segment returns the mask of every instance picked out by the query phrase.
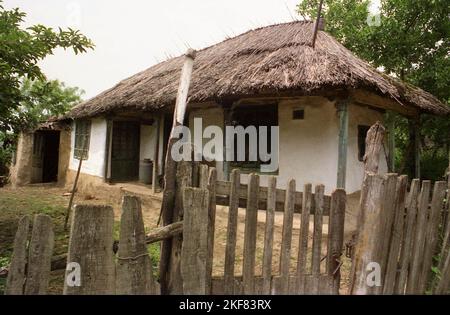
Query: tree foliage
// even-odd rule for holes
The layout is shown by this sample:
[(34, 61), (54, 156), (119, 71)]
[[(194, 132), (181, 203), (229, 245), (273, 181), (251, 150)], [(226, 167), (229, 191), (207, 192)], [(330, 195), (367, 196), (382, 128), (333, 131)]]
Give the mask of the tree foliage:
[[(325, 0), (323, 13), (326, 23), (326, 30), (334, 36), (345, 46), (359, 56), (388, 74), (420, 87), (438, 97), (443, 103), (450, 104), (450, 81), (448, 77), (450, 70), (449, 36), (450, 28), (450, 5), (448, 0), (380, 0), (380, 5), (378, 18), (371, 18), (370, 0)], [(433, 179), (442, 175), (443, 165), (447, 164), (448, 150), (450, 143), (450, 123), (448, 117), (436, 117), (428, 115), (421, 115), (421, 130), (423, 154), (422, 162), (423, 176)], [(411, 169), (411, 158), (407, 155), (409, 143), (408, 125), (404, 118), (396, 117), (396, 141), (398, 146), (397, 155), (398, 166), (406, 166), (402, 171), (407, 171)], [(317, 14), (319, 0), (303, 0), (298, 6), (298, 12), (306, 18), (314, 18)]]
[(53, 53), (56, 48), (71, 48), (76, 54), (85, 52), (87, 49), (91, 49), (95, 46), (89, 39), (76, 30), (70, 29), (64, 30), (60, 28), (57, 30), (39, 24), (24, 29), (20, 26), (24, 21), (26, 14), (18, 9), (18, 8), (7, 10), (2, 6), (2, 1), (0, 0), (0, 118), (0, 131), (10, 130), (15, 121), (14, 113), (21, 102), (25, 101), (28, 96), (23, 94), (21, 90), (21, 86), (24, 79), (37, 80), (44, 81), (45, 77), (38, 64), (42, 60)]

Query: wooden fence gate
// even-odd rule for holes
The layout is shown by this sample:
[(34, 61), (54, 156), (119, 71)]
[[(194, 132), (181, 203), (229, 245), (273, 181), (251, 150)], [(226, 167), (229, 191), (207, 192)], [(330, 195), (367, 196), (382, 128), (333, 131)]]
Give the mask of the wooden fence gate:
[[(268, 177), (268, 187), (260, 187), (258, 174), (248, 175), (248, 185), (241, 184), (239, 170), (233, 170), (230, 181), (217, 181), (215, 168), (208, 171), (207, 165), (200, 165), (198, 188), (188, 187), (183, 188), (183, 199), (184, 217), (181, 262), (181, 274), (183, 281), (183, 293), (188, 294), (338, 294), (340, 278), (340, 258), (343, 246), (346, 194), (344, 190), (337, 190), (330, 196), (324, 196), (324, 185), (317, 185), (313, 193), (311, 184), (306, 184), (302, 192), (297, 192), (295, 180), (289, 180), (286, 190), (276, 188), (276, 177)], [(217, 205), (228, 206), (228, 217), (223, 276), (212, 277), (213, 253), (216, 209)], [(283, 227), (278, 272), (272, 273), (273, 244), (274, 234), (274, 220), (276, 211), (283, 211)], [(258, 210), (265, 210), (264, 245), (262, 260), (262, 274), (255, 274)], [(235, 274), (238, 221), (238, 208), (245, 208), (245, 223), (243, 241), (242, 275)], [(293, 239), (293, 218), (295, 212), (301, 215), (299, 239)], [(322, 239), (324, 223), (324, 216), (328, 220), (328, 234), (326, 255), (322, 256)], [(293, 241), (299, 244), (294, 268), (291, 267), (291, 245)], [(313, 234), (309, 235), (310, 219), (313, 223)], [(312, 237), (312, 245), (309, 249), (308, 241)]]

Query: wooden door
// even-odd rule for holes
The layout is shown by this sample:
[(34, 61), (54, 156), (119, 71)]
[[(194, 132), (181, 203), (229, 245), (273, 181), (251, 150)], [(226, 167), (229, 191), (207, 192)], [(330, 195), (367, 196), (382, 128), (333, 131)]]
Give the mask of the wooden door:
[(122, 121), (114, 121), (113, 126), (111, 160), (111, 179), (114, 181), (132, 181), (138, 179), (139, 171), (140, 138), (140, 124), (136, 122)]

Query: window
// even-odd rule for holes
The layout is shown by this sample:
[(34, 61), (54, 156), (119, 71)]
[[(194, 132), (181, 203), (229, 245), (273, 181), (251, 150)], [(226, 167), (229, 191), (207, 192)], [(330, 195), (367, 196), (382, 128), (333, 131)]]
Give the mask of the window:
[(229, 164), (233, 167), (238, 167), (245, 172), (246, 170), (251, 171), (259, 170), (260, 166), (264, 164), (270, 164), (272, 161), (262, 161), (258, 151), (260, 151), (259, 144), (259, 139), (260, 135), (258, 131), (260, 126), (267, 126), (267, 150), (271, 151), (271, 126), (278, 126), (278, 108), (277, 104), (271, 104), (267, 105), (256, 105), (242, 106), (238, 107), (233, 110), (232, 119), (234, 125), (246, 128), (249, 126), (255, 126), (257, 131), (258, 140), (256, 145), (258, 154), (257, 155), (257, 161), (252, 161), (250, 157), (250, 151), (249, 134), (246, 135), (245, 144), (245, 161), (238, 161), (237, 142), (236, 136), (234, 142), (234, 161)]
[(305, 113), (304, 109), (294, 109), (293, 112), (293, 120), (303, 120), (304, 118)]
[(76, 122), (75, 137), (74, 158), (80, 159), (81, 158), (85, 160), (88, 158), (89, 147), (90, 137), (91, 125), (91, 121), (87, 120), (77, 120)]
[(363, 161), (364, 156), (366, 147), (365, 146), (365, 142), (368, 131), (370, 128), (370, 126), (360, 125), (358, 127), (358, 155), (359, 161)]

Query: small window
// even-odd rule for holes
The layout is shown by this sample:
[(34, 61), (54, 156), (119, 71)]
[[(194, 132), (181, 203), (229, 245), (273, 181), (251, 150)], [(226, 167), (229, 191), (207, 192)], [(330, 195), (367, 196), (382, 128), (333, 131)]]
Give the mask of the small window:
[(81, 159), (81, 158), (85, 160), (88, 159), (89, 145), (90, 141), (91, 121), (87, 120), (78, 120), (76, 122), (75, 137), (74, 158)]
[(358, 155), (359, 161), (363, 161), (364, 156), (366, 147), (365, 142), (367, 134), (370, 128), (370, 126), (359, 125), (358, 128)]
[(297, 109), (293, 110), (293, 120), (303, 120), (304, 118), (304, 109)]

